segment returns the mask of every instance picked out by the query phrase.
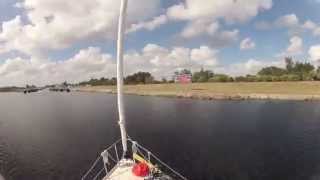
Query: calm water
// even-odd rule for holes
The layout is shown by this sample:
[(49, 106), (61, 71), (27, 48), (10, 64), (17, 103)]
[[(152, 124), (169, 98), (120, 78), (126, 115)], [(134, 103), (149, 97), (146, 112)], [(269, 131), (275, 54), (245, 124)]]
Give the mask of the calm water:
[[(320, 102), (284, 102), (252, 101), (202, 101), (149, 97), (127, 96), (126, 103), (129, 134), (143, 145), (147, 147), (169, 164), (190, 179), (199, 180), (211, 179), (224, 180), (320, 180)], [(8, 180), (78, 180), (102, 150), (118, 138), (116, 100), (114, 95), (100, 94), (74, 93), (69, 94), (59, 93), (40, 93), (27, 95), (13, 94), (0, 94), (0, 172)]]

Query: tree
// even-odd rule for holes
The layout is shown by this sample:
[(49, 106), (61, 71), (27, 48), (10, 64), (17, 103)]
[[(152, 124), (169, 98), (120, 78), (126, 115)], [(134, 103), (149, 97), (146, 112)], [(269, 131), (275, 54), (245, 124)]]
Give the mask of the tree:
[(315, 72), (314, 71), (313, 79), (319, 81), (320, 79), (320, 68), (319, 66)]
[(292, 57), (286, 57), (285, 59), (286, 67), (286, 71), (287, 69), (288, 73), (291, 73), (293, 69), (294, 65), (294, 63), (292, 59)]
[(216, 74), (208, 80), (210, 81), (208, 82), (232, 82), (233, 80), (233, 78), (227, 75), (223, 74)]
[(125, 79), (125, 83), (128, 84), (149, 84), (153, 83), (154, 79), (152, 75), (148, 72), (140, 72), (136, 73), (132, 75), (127, 76)]
[(161, 82), (163, 83), (167, 83), (168, 82), (166, 78), (162, 78)]
[(205, 70), (202, 68), (199, 72), (195, 72), (192, 77), (192, 81), (195, 82), (208, 82), (208, 80), (214, 76), (214, 73), (210, 70)]
[(258, 75), (263, 76), (280, 76), (288, 73), (287, 72), (285, 69), (284, 69), (273, 66), (269, 66), (271, 67), (266, 67), (262, 69), (258, 72)]

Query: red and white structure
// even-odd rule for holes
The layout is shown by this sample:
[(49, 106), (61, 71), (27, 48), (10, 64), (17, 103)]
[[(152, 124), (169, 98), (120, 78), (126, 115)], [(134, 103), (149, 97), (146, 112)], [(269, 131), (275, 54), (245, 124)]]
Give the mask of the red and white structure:
[(178, 74), (180, 75), (175, 75), (175, 82), (178, 83), (185, 84), (192, 83), (192, 75), (190, 74)]

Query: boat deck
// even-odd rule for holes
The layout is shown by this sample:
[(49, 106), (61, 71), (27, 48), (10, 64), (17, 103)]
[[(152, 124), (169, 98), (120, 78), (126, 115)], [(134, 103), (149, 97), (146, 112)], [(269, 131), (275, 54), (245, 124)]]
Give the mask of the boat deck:
[(144, 178), (135, 176), (132, 172), (132, 169), (134, 165), (134, 162), (131, 160), (121, 160), (111, 171), (103, 180), (144, 180)]

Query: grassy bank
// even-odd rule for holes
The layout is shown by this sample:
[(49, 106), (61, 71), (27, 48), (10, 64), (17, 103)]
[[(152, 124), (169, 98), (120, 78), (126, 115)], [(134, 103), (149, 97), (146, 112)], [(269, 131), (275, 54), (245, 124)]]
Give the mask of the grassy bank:
[[(160, 84), (138, 85), (131, 85), (125, 86), (125, 93), (129, 94), (144, 95), (156, 96), (179, 97), (201, 99), (233, 99), (237, 100), (248, 99), (267, 99), (290, 100), (320, 100), (320, 82), (313, 81), (315, 82), (279, 82), (235, 83), (205, 83), (183, 84)], [(91, 87), (81, 87), (77, 90), (87, 92), (101, 92), (116, 93), (116, 86), (93, 86)]]

